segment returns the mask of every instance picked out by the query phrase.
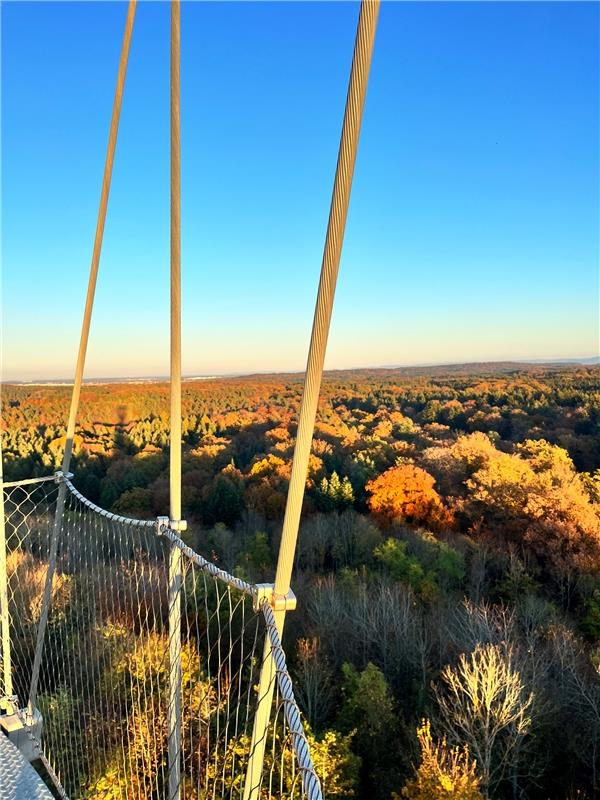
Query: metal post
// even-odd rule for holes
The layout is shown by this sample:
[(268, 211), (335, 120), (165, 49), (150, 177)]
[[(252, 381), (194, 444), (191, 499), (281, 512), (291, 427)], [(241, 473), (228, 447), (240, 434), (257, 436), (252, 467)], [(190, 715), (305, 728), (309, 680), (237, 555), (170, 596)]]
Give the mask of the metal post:
[[(181, 521), (181, 283), (180, 272), (181, 264), (180, 241), (180, 0), (171, 0), (171, 40), (170, 44), (171, 92), (170, 98), (171, 150), (171, 210), (170, 231), (171, 241), (170, 264), (171, 298), (170, 388), (170, 517), (172, 521)], [(168, 710), (168, 740), (169, 800), (179, 800), (181, 787), (182, 694), (181, 638), (181, 606), (182, 572), (181, 551), (172, 544), (169, 553), (169, 687)]]
[[(362, 0), (358, 25), (339, 151), (311, 338), (295, 448), (273, 594), (274, 617), (278, 633), (281, 638), (285, 617), (285, 602), (280, 609), (278, 600), (286, 597), (289, 591), (299, 525), (328, 335), (360, 131), (380, 3), (376, 0)], [(259, 688), (259, 698), (254, 724), (251, 750), (244, 789), (244, 800), (258, 800), (268, 723), (270, 715), (274, 688), (274, 667), (269, 636), (266, 635)]]
[(4, 489), (2, 455), (2, 444), (0, 439), (0, 606), (1, 628), (1, 657), (2, 673), (0, 677), (0, 711), (10, 714), (15, 713), (11, 699), (13, 694), (10, 631), (10, 619), (9, 615), (7, 561), (4, 502)]
[(181, 551), (171, 543), (169, 551), (168, 617), (169, 639), (169, 687), (168, 710), (168, 744), (169, 800), (177, 800), (180, 796), (181, 766), (181, 724), (182, 706), (181, 689), (182, 679), (181, 656), (181, 596), (182, 584)]
[(40, 618), (38, 626), (36, 644), (28, 702), (28, 719), (33, 719), (35, 708), (41, 663), (45, 638), (45, 634), (49, 613), (52, 590), (52, 586), (56, 565), (59, 538), (63, 517), (66, 495), (66, 486), (63, 481), (59, 487), (57, 502), (50, 545), (49, 557), (41, 608)]
[[(102, 186), (88, 286), (71, 400), (62, 467), (63, 474), (68, 473), (73, 449), (73, 442), (84, 368), (104, 230), (112, 173), (127, 65), (136, 7), (136, 0), (129, 0), (127, 15), (118, 71), (104, 170)], [(32, 716), (36, 700), (38, 681), (52, 591), (60, 531), (62, 525), (66, 494), (66, 485), (61, 483), (58, 494), (56, 510), (50, 546), (49, 558), (39, 623), (29, 696), (29, 712)]]

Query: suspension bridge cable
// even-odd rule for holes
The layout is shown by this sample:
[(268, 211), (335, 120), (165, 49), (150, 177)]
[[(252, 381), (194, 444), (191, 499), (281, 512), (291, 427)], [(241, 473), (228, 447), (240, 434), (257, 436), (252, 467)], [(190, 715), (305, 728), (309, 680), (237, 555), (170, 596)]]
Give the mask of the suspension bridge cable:
[[(76, 420), (79, 403), (88, 340), (105, 224), (123, 95), (136, 8), (136, 0), (129, 1), (118, 71), (105, 162), (95, 236), (85, 305), (70, 406), (62, 468), (63, 475), (68, 473), (72, 454)], [(57, 502), (53, 534), (37, 638), (29, 696), (29, 711), (31, 715), (35, 706), (39, 673), (47, 623), (60, 529), (64, 510), (66, 486), (61, 485)]]
[[(359, 17), (336, 170), (309, 351), (290, 481), (288, 492), (274, 587), (274, 598), (285, 598), (289, 591), (308, 468), (309, 459), (335, 291), (366, 93), (380, 4), (379, 0), (362, 0)], [(253, 753), (245, 786), (244, 800), (258, 799), (260, 777), (264, 755), (265, 735), (273, 697), (273, 663), (270, 640), (266, 638), (259, 694), (259, 702), (253, 735)], [(274, 614), (278, 635), (282, 634), (285, 616), (285, 606)]]
[(62, 462), (62, 473), (68, 473), (72, 453), (73, 441), (89, 335), (90, 326), (107, 210), (120, 117), (129, 53), (136, 8), (136, 0), (129, 0), (126, 22), (118, 70), (105, 162), (90, 272), (79, 346), (67, 428), (65, 450)]
[[(180, 32), (180, 0), (171, 0), (170, 57), (170, 288), (171, 294), (170, 347), (170, 521), (181, 521), (181, 280), (181, 266), (180, 231), (181, 225), (180, 202)], [(169, 552), (169, 574), (168, 595), (169, 617), (169, 677), (168, 734), (169, 800), (179, 800), (181, 779), (182, 711), (181, 620), (182, 560), (180, 549), (172, 545)]]
[(179, 520), (181, 516), (181, 290), (180, 211), (180, 18), (180, 0), (171, 0), (171, 57), (170, 117), (171, 135), (170, 166), (171, 170), (170, 189), (171, 196), (170, 217), (170, 288), (171, 292), (170, 347), (170, 506), (171, 520)]
[(289, 590), (313, 433), (333, 304), (361, 125), (379, 9), (379, 0), (363, 0), (360, 12), (332, 198), (306, 371), (306, 376), (300, 411), (298, 428), (275, 581), (275, 594), (285, 596)]

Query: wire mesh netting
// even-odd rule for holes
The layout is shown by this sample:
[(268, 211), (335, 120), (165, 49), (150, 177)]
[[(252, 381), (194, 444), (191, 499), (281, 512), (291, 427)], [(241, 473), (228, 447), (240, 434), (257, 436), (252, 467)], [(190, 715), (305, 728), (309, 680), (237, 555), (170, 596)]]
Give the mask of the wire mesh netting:
[(271, 651), (269, 666), (270, 683), (273, 689), (273, 705), (267, 730), (264, 765), (261, 788), (267, 798), (309, 798), (316, 800), (322, 798), (320, 782), (312, 763), (309, 744), (302, 723), (299, 709), (294, 697), (292, 683), (286, 664), (285, 656), (271, 606), (264, 602), (261, 607)]
[[(7, 583), (10, 624), (10, 645), (12, 688), (4, 685), (4, 648), (0, 648), (0, 695), (15, 694), (22, 709), (27, 703), (38, 626), (44, 589), (49, 550), (58, 490), (58, 486), (52, 475), (48, 480), (27, 481), (4, 485), (4, 500)], [(61, 593), (60, 579), (52, 586), (57, 596)]]
[(103, 512), (81, 496), (67, 480), (62, 486), (48, 480), (42, 483), (9, 485), (4, 489), (6, 543), (13, 689), (21, 709), (27, 705), (59, 491), (66, 493), (58, 534), (58, 543), (48, 622), (45, 629), (36, 705), (43, 717), (42, 747), (69, 798), (168, 798), (169, 680), (169, 550), (176, 547), (181, 553), (180, 625), (178, 629), (182, 736), (180, 792), (182, 798), (266, 798), (321, 797), (283, 658), (271, 672), (275, 695), (266, 737), (264, 768), (254, 793), (243, 790), (250, 753), (264, 638), (278, 634), (253, 606), (254, 587), (218, 569), (188, 548), (172, 530), (158, 530), (154, 520), (130, 520)]

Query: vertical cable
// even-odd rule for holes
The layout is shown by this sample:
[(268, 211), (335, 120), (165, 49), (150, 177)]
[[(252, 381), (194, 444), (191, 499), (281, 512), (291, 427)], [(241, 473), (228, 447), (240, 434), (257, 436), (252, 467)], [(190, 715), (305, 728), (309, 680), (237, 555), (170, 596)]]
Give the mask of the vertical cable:
[[(380, 4), (379, 0), (362, 0), (359, 17), (336, 170), (309, 351), (295, 447), (273, 594), (285, 597), (289, 591), (304, 493), (325, 355), (357, 150)], [(267, 727), (273, 699), (274, 667), (269, 637), (266, 635), (251, 753), (244, 789), (244, 800), (257, 800), (259, 795)], [(281, 637), (286, 612), (279, 610), (274, 614), (277, 631)]]
[(357, 151), (379, 9), (379, 0), (362, 0), (336, 171), (309, 351), (298, 428), (275, 581), (275, 594), (285, 596), (289, 590), (299, 524), (307, 476), (308, 465), (334, 298)]
[[(171, 160), (170, 203), (170, 283), (171, 287), (170, 360), (170, 520), (181, 520), (181, 292), (180, 205), (180, 0), (171, 0), (171, 11), (170, 66), (171, 70), (170, 91)], [(169, 551), (169, 661), (168, 736), (169, 800), (178, 800), (180, 796), (181, 768), (181, 741), (182, 735), (181, 712), (182, 707), (181, 686), (182, 679), (181, 660), (181, 599), (182, 577), (181, 551), (172, 544)]]
[(171, 308), (170, 333), (170, 415), (170, 498), (171, 520), (181, 519), (181, 276), (180, 227), (180, 0), (172, 0), (171, 9), (171, 171), (170, 267)]
[(108, 141), (94, 243), (82, 326), (67, 428), (65, 450), (62, 462), (62, 471), (66, 473), (69, 469), (73, 446), (73, 441), (89, 335), (90, 326), (102, 245), (112, 174), (127, 66), (136, 8), (136, 0), (129, 0), (128, 9), (119, 65)]
[[(136, 8), (136, 0), (129, 0), (127, 15), (118, 70), (105, 162), (98, 215), (85, 305), (66, 434), (65, 449), (62, 462), (63, 474), (69, 471), (87, 347), (104, 231), (123, 95), (130, 47)], [(36, 643), (29, 697), (29, 712), (33, 713), (36, 700), (38, 679), (51, 597), (51, 591), (55, 568), (58, 542), (64, 509), (66, 486), (60, 485), (49, 555), (49, 560)]]

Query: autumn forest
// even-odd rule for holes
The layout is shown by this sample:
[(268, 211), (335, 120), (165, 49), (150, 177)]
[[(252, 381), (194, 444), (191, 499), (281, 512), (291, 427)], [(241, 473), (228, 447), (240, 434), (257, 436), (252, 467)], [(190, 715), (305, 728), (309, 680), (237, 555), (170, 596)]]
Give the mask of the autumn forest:
[[(426, 800), (521, 799), (589, 800), (600, 796), (600, 367), (483, 365), (326, 373), (321, 392), (293, 580), (299, 608), (288, 616), (284, 640), (297, 697), (318, 750), (326, 759), (325, 797)], [(293, 374), (187, 381), (183, 385), (183, 501), (189, 545), (227, 570), (253, 581), (272, 581), (286, 500), (303, 378)], [(121, 515), (151, 518), (168, 511), (168, 384), (141, 382), (85, 384), (82, 393), (72, 469), (76, 488), (92, 501)], [(61, 465), (70, 386), (5, 385), (2, 420), (4, 477), (8, 481), (51, 473)]]

